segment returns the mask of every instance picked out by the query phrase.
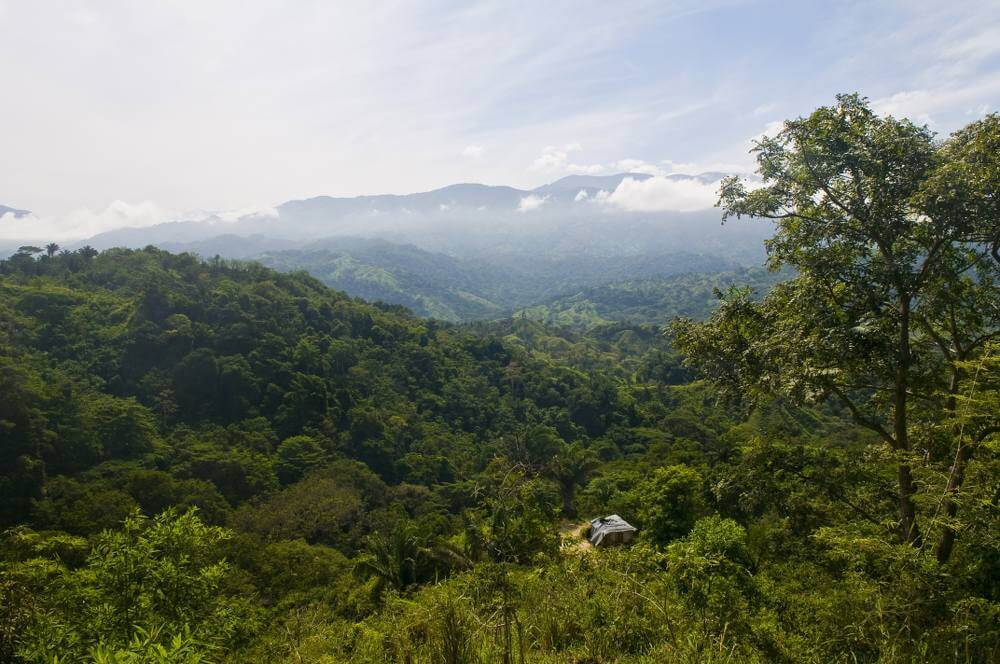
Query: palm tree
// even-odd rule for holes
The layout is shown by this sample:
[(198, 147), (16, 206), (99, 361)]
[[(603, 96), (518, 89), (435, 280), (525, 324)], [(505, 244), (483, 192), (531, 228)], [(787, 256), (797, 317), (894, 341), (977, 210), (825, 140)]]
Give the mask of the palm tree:
[(563, 512), (565, 516), (572, 517), (576, 516), (575, 503), (575, 495), (577, 486), (582, 485), (599, 465), (599, 460), (592, 450), (582, 446), (579, 442), (566, 445), (549, 463), (548, 474), (558, 482), (563, 503)]
[(55, 243), (50, 243), (45, 246), (45, 250), (47, 254), (47, 256), (51, 258), (55, 254), (60, 250), (60, 246)]
[(355, 568), (364, 575), (376, 578), (378, 591), (387, 586), (401, 591), (414, 581), (416, 562), (417, 540), (401, 528), (397, 528), (387, 537), (376, 532), (368, 538), (366, 554), (359, 557)]
[(469, 567), (471, 563), (456, 546), (436, 538), (421, 534), (418, 526), (411, 524), (401, 524), (392, 529), (387, 536), (377, 532), (367, 538), (366, 552), (357, 559), (355, 569), (364, 576), (377, 578), (376, 590), (380, 592), (387, 587), (402, 591), (416, 584), (430, 580), (453, 569), (463, 569)]

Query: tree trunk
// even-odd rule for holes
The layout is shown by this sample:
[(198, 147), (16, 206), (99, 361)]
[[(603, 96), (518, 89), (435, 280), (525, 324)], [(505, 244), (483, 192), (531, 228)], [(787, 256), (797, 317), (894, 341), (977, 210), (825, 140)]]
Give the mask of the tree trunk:
[(563, 505), (563, 515), (568, 518), (574, 518), (576, 515), (576, 511), (574, 506), (575, 500), (575, 483), (568, 484), (570, 485), (563, 484), (560, 492)]
[[(949, 520), (956, 516), (958, 506), (954, 499), (960, 489), (964, 479), (965, 465), (972, 453), (972, 447), (963, 445), (963, 441), (959, 438), (957, 451), (950, 470), (944, 498), (944, 510), (945, 518)], [(943, 564), (949, 561), (954, 545), (956, 533), (951, 526), (946, 524), (935, 548), (935, 555), (939, 563)], [(949, 415), (954, 415), (960, 380), (960, 371), (954, 363), (952, 367), (945, 409)], [(958, 357), (963, 359), (960, 353)]]
[(919, 546), (920, 536), (916, 521), (915, 509), (912, 498), (915, 491), (910, 465), (902, 462), (898, 467), (899, 500), (900, 506), (900, 524), (901, 536), (905, 542), (914, 546)]
[[(954, 413), (956, 408), (956, 404), (960, 381), (961, 373), (957, 366), (953, 364), (952, 367), (948, 390), (948, 395), (945, 406), (946, 412), (950, 415)], [(955, 360), (964, 359), (964, 356), (960, 354)]]
[[(898, 355), (895, 383), (894, 406), (894, 436), (898, 450), (906, 454), (910, 449), (908, 434), (907, 404), (908, 396), (908, 382), (911, 359), (909, 339), (910, 309), (910, 296), (904, 293), (901, 297), (899, 314), (900, 320)], [(916, 515), (912, 497), (915, 492), (910, 465), (905, 461), (898, 465), (898, 486), (900, 521), (900, 533), (903, 541), (915, 546), (919, 545), (920, 537), (916, 521)]]
[[(959, 439), (959, 446), (946, 488), (946, 492), (944, 504), (944, 512), (946, 519), (951, 520), (956, 515), (958, 506), (954, 499), (964, 480), (965, 465), (971, 457), (974, 449), (973, 445), (964, 445)], [(935, 555), (939, 563), (943, 564), (948, 562), (952, 553), (956, 536), (955, 529), (946, 523), (946, 524), (935, 549)]]

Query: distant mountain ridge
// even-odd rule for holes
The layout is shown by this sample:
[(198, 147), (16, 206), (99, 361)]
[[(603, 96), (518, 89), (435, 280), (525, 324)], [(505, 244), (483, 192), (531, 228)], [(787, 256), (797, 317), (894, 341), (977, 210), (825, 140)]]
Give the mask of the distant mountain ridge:
[(8, 214), (12, 214), (16, 218), (20, 218), (29, 215), (30, 211), (15, 208), (0, 204), (0, 218), (1, 218)]
[[(622, 173), (613, 175), (571, 175), (533, 189), (520, 189), (508, 186), (473, 183), (459, 183), (428, 191), (401, 195), (385, 194), (346, 197), (318, 196), (287, 201), (276, 206), (273, 213), (246, 214), (233, 221), (225, 221), (216, 216), (200, 220), (175, 221), (143, 228), (121, 228), (96, 235), (77, 245), (89, 244), (97, 248), (200, 241), (221, 235), (260, 236), (289, 240), (313, 240), (336, 235), (379, 237), (399, 242), (409, 242), (430, 250), (463, 253), (469, 243), (455, 240), (454, 234), (475, 228), (478, 233), (493, 231), (492, 236), (523, 232), (525, 225), (537, 229), (555, 223), (621, 219), (629, 220), (674, 217), (682, 214), (670, 212), (633, 214), (593, 201), (601, 191), (612, 192), (626, 179), (644, 181), (654, 176), (642, 173)], [(722, 178), (721, 172), (694, 175), (672, 174), (664, 177), (671, 180), (689, 180), (707, 184)], [(488, 242), (475, 243), (482, 249), (491, 249), (502, 238), (492, 237)]]
[(524, 198), (534, 195), (548, 196), (550, 203), (572, 204), (581, 189), (592, 196), (601, 190), (612, 191), (626, 178), (645, 180), (653, 176), (640, 173), (622, 173), (617, 175), (599, 176), (571, 175), (551, 183), (529, 190), (500, 185), (488, 185), (476, 183), (458, 183), (429, 191), (402, 195), (375, 195), (351, 197), (320, 196), (286, 202), (278, 206), (279, 216), (291, 215), (297, 219), (311, 221), (362, 214), (376, 215), (393, 213), (412, 214), (431, 214), (463, 210), (494, 213), (508, 213), (518, 211)]
[[(570, 175), (531, 190), (472, 183), (456, 184), (426, 192), (402, 195), (377, 195), (342, 198), (322, 196), (284, 202), (270, 211), (244, 215), (231, 222), (218, 216), (199, 221), (180, 221), (137, 229), (125, 228), (99, 234), (69, 247), (88, 244), (99, 249), (121, 246), (137, 248), (150, 244), (176, 250), (182, 247), (203, 253), (242, 258), (270, 250), (302, 249), (312, 242), (332, 237), (362, 237), (414, 245), (424, 250), (462, 258), (503, 263), (530, 255), (547, 259), (588, 255), (603, 257), (671, 254), (681, 252), (716, 255), (740, 263), (756, 264), (763, 255), (761, 243), (770, 230), (763, 224), (731, 224), (722, 230), (717, 210), (709, 209), (692, 212), (658, 211), (630, 211), (602, 202), (599, 192), (613, 192), (626, 178), (641, 182), (653, 177), (642, 173), (622, 173), (614, 175)], [(665, 177), (674, 181), (694, 181), (709, 185), (723, 176), (720, 172), (694, 175), (673, 174)], [(212, 240), (220, 237), (245, 239), (229, 241)]]
[[(665, 278), (681, 274), (719, 272), (760, 263), (770, 227), (766, 222), (721, 224), (718, 211), (630, 211), (604, 201), (627, 180), (645, 182), (654, 176), (643, 173), (621, 173), (613, 175), (570, 175), (531, 190), (464, 182), (425, 192), (344, 197), (321, 196), (284, 202), (275, 208), (231, 218), (221, 214), (141, 228), (120, 228), (77, 243), (61, 243), (71, 249), (87, 244), (101, 250), (113, 247), (140, 248), (151, 245), (174, 252), (256, 261), (282, 271), (307, 271), (330, 286), (361, 298), (406, 306), (419, 315), (451, 321), (479, 320), (502, 317), (532, 306), (560, 309), (559, 300), (608, 283)], [(720, 173), (664, 175), (667, 180), (712, 185), (724, 176)]]

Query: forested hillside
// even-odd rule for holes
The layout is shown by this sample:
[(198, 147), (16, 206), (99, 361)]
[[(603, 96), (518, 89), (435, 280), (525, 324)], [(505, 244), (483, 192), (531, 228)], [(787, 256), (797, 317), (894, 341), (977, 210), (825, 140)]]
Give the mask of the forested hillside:
[[(667, 294), (679, 317), (667, 326), (613, 321), (557, 329), (526, 317), (459, 325), (418, 318), (403, 308), (355, 300), (305, 274), (148, 248), (63, 251), (24, 247), (0, 268), (0, 661), (29, 662), (991, 662), (1000, 657), (1000, 223), (998, 213), (1000, 118), (991, 115), (940, 143), (923, 127), (875, 115), (859, 96), (841, 96), (837, 104), (792, 122), (757, 148), (763, 188), (728, 178), (721, 189), (724, 215), (771, 219), (770, 275), (748, 272), (745, 281), (771, 285), (765, 294), (691, 277), (672, 282)], [(588, 519), (618, 513), (639, 530), (630, 546), (593, 549), (583, 537)], [(720, 289), (718, 306), (703, 305), (709, 286)]]
[(311, 249), (263, 252), (251, 258), (259, 263), (283, 271), (306, 271), (331, 287), (370, 301), (378, 301), (405, 306), (418, 315), (454, 322), (468, 320), (500, 317), (510, 309), (509, 305), (496, 296), (511, 279), (503, 272), (438, 253), (424, 251), (412, 245), (402, 245), (380, 240), (346, 238), (318, 243)]
[(758, 296), (765, 294), (774, 284), (788, 277), (788, 273), (772, 272), (762, 268), (743, 268), (730, 272), (691, 272), (673, 276), (619, 281), (586, 288), (576, 293), (567, 294), (521, 310), (518, 314), (551, 325), (585, 330), (617, 321), (628, 321), (636, 323), (663, 324), (680, 316), (698, 319), (706, 318), (719, 303), (719, 293), (736, 286), (749, 288)]
[[(311, 243), (304, 249), (263, 250), (250, 251), (238, 237), (225, 242), (212, 241), (177, 245), (166, 244), (161, 248), (188, 250), (204, 256), (218, 255), (247, 258), (281, 271), (305, 271), (331, 287), (370, 301), (402, 305), (419, 315), (454, 322), (504, 318), (519, 309), (555, 299), (554, 308), (568, 295), (624, 279), (652, 280), (653, 285), (668, 279), (667, 275), (724, 271), (738, 266), (738, 261), (715, 254), (701, 254), (687, 251), (596, 254), (585, 252), (567, 254), (543, 246), (532, 252), (520, 250), (473, 258), (462, 258), (378, 239), (332, 238)], [(651, 310), (637, 317), (645, 322), (663, 322), (676, 312), (670, 304), (662, 316), (651, 311), (676, 294), (669, 285), (660, 299), (646, 302)], [(615, 311), (626, 304), (611, 303), (607, 320), (619, 320), (631, 313)], [(706, 314), (712, 295), (710, 286), (701, 302), (697, 311)], [(679, 290), (687, 295), (694, 285), (681, 284)], [(768, 280), (767, 273), (760, 269), (754, 274)]]

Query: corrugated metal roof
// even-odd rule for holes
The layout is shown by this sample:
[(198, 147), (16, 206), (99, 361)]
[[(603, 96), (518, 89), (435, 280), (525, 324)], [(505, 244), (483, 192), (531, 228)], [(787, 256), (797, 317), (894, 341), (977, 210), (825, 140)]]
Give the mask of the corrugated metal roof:
[(608, 516), (595, 519), (591, 521), (590, 543), (596, 546), (600, 545), (605, 536), (611, 533), (622, 532), (636, 532), (636, 528), (632, 526), (616, 513)]

